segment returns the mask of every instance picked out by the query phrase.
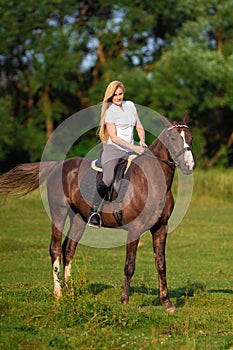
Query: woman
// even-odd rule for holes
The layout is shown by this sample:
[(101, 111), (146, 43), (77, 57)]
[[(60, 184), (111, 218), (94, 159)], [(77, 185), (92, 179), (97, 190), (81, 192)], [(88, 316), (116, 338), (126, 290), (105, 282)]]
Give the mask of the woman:
[[(124, 97), (125, 89), (123, 83), (119, 81), (113, 81), (107, 86), (102, 105), (100, 126), (99, 129), (99, 137), (104, 145), (101, 161), (103, 172), (103, 176), (102, 180), (98, 186), (97, 191), (94, 197), (92, 206), (88, 222), (89, 226), (100, 227), (101, 223), (101, 218), (98, 212), (99, 206), (102, 200), (105, 196), (109, 187), (113, 181), (115, 168), (121, 158), (127, 158), (130, 153), (134, 152), (140, 155), (142, 154), (147, 146), (145, 143), (145, 133), (141, 123), (135, 106), (132, 101), (124, 101)], [(140, 140), (139, 146), (135, 145), (133, 135), (135, 126)]]

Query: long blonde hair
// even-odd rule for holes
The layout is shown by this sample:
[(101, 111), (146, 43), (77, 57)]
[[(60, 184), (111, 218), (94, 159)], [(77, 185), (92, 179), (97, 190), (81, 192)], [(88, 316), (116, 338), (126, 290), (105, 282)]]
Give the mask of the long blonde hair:
[(109, 136), (107, 131), (105, 122), (106, 112), (112, 103), (112, 99), (114, 95), (116, 90), (120, 87), (122, 88), (125, 93), (125, 88), (122, 82), (118, 81), (113, 81), (111, 82), (110, 82), (105, 91), (104, 98), (102, 102), (101, 115), (100, 124), (97, 133), (101, 141), (105, 143), (108, 140)]

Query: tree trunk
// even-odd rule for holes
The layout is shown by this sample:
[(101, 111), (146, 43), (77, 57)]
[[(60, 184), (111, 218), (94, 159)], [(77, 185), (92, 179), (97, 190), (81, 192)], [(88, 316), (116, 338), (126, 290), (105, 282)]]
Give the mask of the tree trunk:
[(210, 160), (207, 164), (206, 163), (205, 169), (208, 169), (212, 167), (221, 157), (222, 156), (230, 149), (233, 144), (233, 132), (232, 132), (227, 142), (227, 144), (221, 147), (220, 148)]
[(54, 130), (54, 126), (52, 116), (52, 108), (51, 101), (49, 95), (49, 88), (50, 87), (46, 86), (44, 91), (41, 97), (41, 100), (42, 110), (45, 117), (46, 135), (47, 140), (49, 139), (52, 134)]

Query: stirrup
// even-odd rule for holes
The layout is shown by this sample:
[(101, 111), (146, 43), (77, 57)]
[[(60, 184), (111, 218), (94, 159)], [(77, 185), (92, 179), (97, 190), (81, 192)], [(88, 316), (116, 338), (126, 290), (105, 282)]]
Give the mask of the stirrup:
[[(102, 225), (102, 219), (100, 214), (98, 213), (100, 212), (94, 212), (89, 216), (88, 221), (88, 226), (91, 227), (98, 229), (100, 229), (100, 228)], [(96, 215), (97, 215), (99, 219), (99, 225), (94, 225), (96, 224), (91, 223), (91, 219)]]

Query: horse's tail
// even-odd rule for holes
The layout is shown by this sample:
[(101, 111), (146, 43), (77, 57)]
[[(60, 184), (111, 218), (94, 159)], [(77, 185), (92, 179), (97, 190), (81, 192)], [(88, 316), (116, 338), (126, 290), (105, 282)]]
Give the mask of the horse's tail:
[(42, 183), (46, 181), (49, 175), (54, 168), (58, 163), (57, 161), (51, 161), (49, 162), (41, 162), (20, 164), (1, 176), (0, 177), (0, 194), (8, 195), (17, 197), (21, 197), (33, 191), (39, 187)]

